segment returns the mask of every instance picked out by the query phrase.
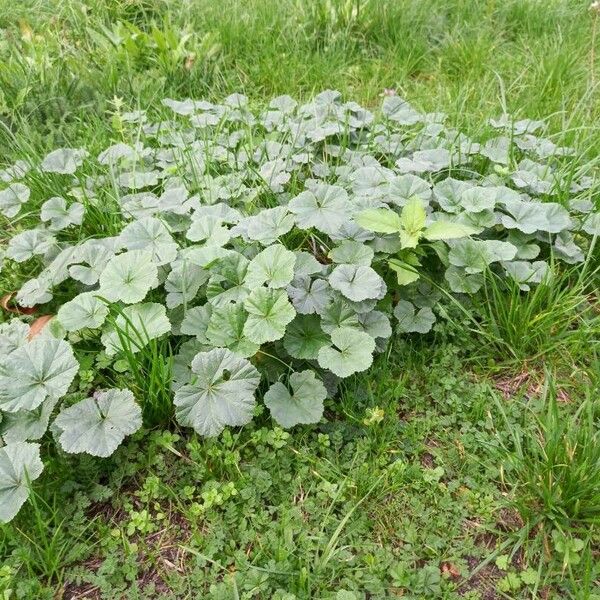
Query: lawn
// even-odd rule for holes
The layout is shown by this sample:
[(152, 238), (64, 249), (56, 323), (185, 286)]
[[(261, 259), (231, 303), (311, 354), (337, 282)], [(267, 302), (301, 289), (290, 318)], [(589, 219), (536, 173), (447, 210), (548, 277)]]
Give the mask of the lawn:
[[(22, 476), (30, 496), (16, 516), (0, 526), (0, 599), (324, 599), (600, 599), (600, 247), (596, 242), (600, 225), (600, 9), (575, 0), (180, 0), (0, 0), (0, 498), (9, 514), (7, 449), (15, 444), (15, 410), (49, 410), (40, 434), (18, 438), (38, 441), (44, 469)], [(183, 411), (185, 394), (207, 370), (206, 354), (223, 348), (220, 386), (258, 390), (238, 426), (220, 426)], [(279, 123), (291, 99), (268, 103), (285, 94), (317, 113), (324, 104), (354, 120), (314, 136), (287, 171), (262, 156), (297, 141), (261, 126), (264, 113)], [(42, 220), (63, 247), (105, 237), (104, 264), (92, 280), (93, 262), (49, 291), (31, 286), (51, 252), (49, 237), (26, 238)], [(187, 211), (199, 215), (185, 235), (187, 193), (145, 244), (157, 250), (148, 262), (133, 227), (154, 210), (149, 197), (182, 184), (209, 197), (208, 178), (224, 212), (214, 212), (214, 199)], [(91, 446), (92, 430), (77, 429), (88, 415), (72, 411), (105, 388), (131, 389), (116, 398), (124, 413), (116, 453)], [(36, 370), (32, 347), (68, 348), (60, 394), (15, 387), (9, 382)], [(338, 314), (298, 308), (299, 254), (309, 283), (328, 281), (341, 301)], [(348, 196), (360, 199), (362, 237), (338, 235)], [(382, 201), (377, 160), (386, 177), (415, 184), (397, 203)], [(131, 172), (114, 172), (112, 159), (92, 162), (109, 147), (142, 156)], [(452, 132), (467, 158), (446, 163), (432, 139)], [(273, 324), (243, 283), (248, 281), (287, 315)], [(304, 191), (339, 208), (317, 218), (296, 200)], [(477, 182), (468, 221), (454, 199), (470, 180)], [(188, 249), (200, 274), (190, 296), (180, 258)], [(524, 203), (515, 189), (552, 204), (553, 211), (516, 212)], [(422, 200), (453, 223), (441, 233), (427, 220)], [(276, 223), (250, 221), (284, 206), (291, 212)], [(27, 185), (26, 198), (7, 200), (13, 178)], [(488, 254), (469, 255), (464, 238), (474, 234)], [(210, 260), (191, 252), (222, 236)], [(116, 258), (136, 255), (119, 281)], [(190, 117), (204, 121), (190, 138), (183, 124)], [(325, 198), (306, 173), (331, 183)], [(119, 234), (127, 251), (115, 257), (110, 240)], [(52, 158), (43, 158), (60, 147), (86, 150)], [(547, 271), (527, 270), (539, 252)], [(71, 213), (47, 200), (68, 197)], [(244, 181), (218, 177), (244, 168)], [(389, 161), (400, 138), (404, 159)], [(163, 99), (209, 101), (211, 108)], [(241, 126), (219, 120), (231, 109)], [(507, 147), (490, 142), (507, 129)], [(14, 163), (36, 167), (15, 177)], [(281, 408), (293, 399), (300, 408), (292, 415)], [(235, 165), (228, 164), (227, 148), (237, 148)], [(80, 291), (93, 289), (98, 280), (102, 299)], [(222, 332), (242, 319), (234, 337)], [(216, 139), (223, 154), (208, 157)], [(87, 317), (75, 299), (85, 295)], [(29, 325), (42, 331), (28, 342)], [(501, 187), (507, 201), (489, 196)]]

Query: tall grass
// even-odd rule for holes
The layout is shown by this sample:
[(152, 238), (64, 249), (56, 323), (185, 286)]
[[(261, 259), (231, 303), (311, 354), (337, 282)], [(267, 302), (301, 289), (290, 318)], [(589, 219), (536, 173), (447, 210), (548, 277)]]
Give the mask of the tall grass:
[(590, 271), (588, 262), (583, 267), (579, 266), (560, 271), (556, 265), (551, 264), (547, 274), (539, 285), (532, 285), (530, 290), (523, 292), (517, 282), (509, 278), (501, 278), (491, 270), (487, 272), (482, 293), (474, 298), (476, 313), (483, 318), (477, 329), (494, 351), (516, 361), (535, 360), (561, 353), (564, 359), (574, 361), (586, 354), (590, 356), (597, 355), (600, 345), (600, 301), (593, 286), (597, 281), (597, 271)]

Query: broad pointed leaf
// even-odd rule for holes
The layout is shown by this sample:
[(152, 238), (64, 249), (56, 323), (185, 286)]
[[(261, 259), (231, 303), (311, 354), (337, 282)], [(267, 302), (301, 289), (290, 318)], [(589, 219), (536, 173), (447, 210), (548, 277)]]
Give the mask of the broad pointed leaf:
[(423, 230), (423, 236), (430, 241), (455, 239), (469, 236), (478, 232), (479, 230), (468, 225), (454, 222), (443, 221), (435, 221)]
[(399, 233), (402, 226), (400, 215), (392, 210), (385, 208), (375, 208), (363, 211), (354, 217), (356, 223), (365, 229), (378, 233), (388, 234)]

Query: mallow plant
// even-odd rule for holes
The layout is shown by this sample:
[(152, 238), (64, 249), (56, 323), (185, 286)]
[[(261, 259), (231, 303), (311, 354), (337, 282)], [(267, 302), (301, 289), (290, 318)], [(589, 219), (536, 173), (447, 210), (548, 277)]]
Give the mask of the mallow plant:
[[(82, 148), (58, 148), (36, 162), (20, 160), (1, 171), (0, 209), (13, 234), (2, 249), (4, 268), (28, 274), (14, 298), (18, 306), (56, 315), (37, 336), (22, 314), (0, 325), (0, 521), (10, 521), (27, 499), (31, 482), (41, 474), (40, 439), (54, 439), (59, 451), (106, 457), (144, 424), (145, 391), (121, 374), (154, 343), (169, 349), (172, 409), (176, 422), (204, 436), (216, 436), (226, 427), (248, 424), (261, 400), (282, 428), (318, 422), (340, 379), (367, 370), (394, 332), (427, 334), (438, 317), (436, 307), (443, 294), (477, 295), (489, 270), (518, 284), (524, 293), (543, 279), (551, 263), (580, 263), (600, 230), (600, 215), (594, 208), (594, 180), (574, 163), (570, 151), (539, 135), (543, 122), (513, 120), (507, 115), (491, 122), (493, 136), (477, 142), (446, 125), (443, 114), (422, 114), (397, 96), (387, 97), (376, 115), (328, 90), (302, 106), (286, 95), (274, 99), (265, 110), (252, 111), (245, 97), (234, 93), (221, 104), (165, 99), (163, 115), (142, 111), (115, 114), (119, 139), (98, 154)], [(89, 356), (97, 356), (89, 381)]]

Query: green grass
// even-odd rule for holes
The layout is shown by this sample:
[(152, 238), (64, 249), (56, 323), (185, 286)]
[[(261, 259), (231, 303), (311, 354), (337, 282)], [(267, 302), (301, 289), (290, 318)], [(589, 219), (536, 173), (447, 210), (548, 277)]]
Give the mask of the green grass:
[(0, 50), (0, 105), (8, 130), (17, 137), (18, 147), (53, 147), (82, 136), (91, 141), (107, 133), (96, 116), (111, 111), (113, 97), (122, 98), (128, 108), (157, 104), (164, 96), (221, 98), (234, 91), (243, 91), (256, 102), (285, 92), (301, 99), (325, 88), (338, 89), (356, 101), (374, 105), (385, 88), (394, 88), (425, 110), (444, 110), (461, 126), (480, 129), (486, 117), (499, 115), (504, 106), (517, 117), (550, 118), (553, 132), (560, 138), (577, 139), (582, 149), (597, 155), (600, 137), (594, 125), (600, 113), (597, 87), (599, 66), (591, 47), (593, 18), (585, 3), (575, 1), (469, 0), (433, 1), (317, 0), (307, 3), (296, 0), (193, 1), (143, 0), (92, 2), (65, 0), (25, 0), (19, 3), (0, 1), (0, 27), (6, 27)]
[[(0, 528), (0, 596), (3, 600), (59, 598), (246, 599), (480, 598), (599, 598), (600, 592), (598, 397), (600, 390), (598, 283), (598, 244), (585, 266), (558, 273), (528, 295), (489, 278), (478, 305), (465, 310), (448, 301), (452, 325), (439, 326), (423, 340), (397, 338), (368, 374), (346, 382), (320, 425), (283, 432), (261, 413), (249, 427), (224, 432), (217, 440), (201, 441), (186, 431), (145, 431), (106, 461), (60, 456), (50, 439), (44, 455), (49, 457), (34, 497), (12, 524)], [(592, 46), (595, 18), (585, 2), (561, 0), (314, 0), (191, 0), (183, 2), (168, 0), (0, 0), (0, 163), (37, 157), (66, 144), (98, 151), (120, 138), (118, 114), (141, 107), (159, 111), (163, 97), (221, 99), (231, 92), (244, 92), (256, 106), (284, 92), (301, 99), (327, 88), (340, 89), (346, 98), (375, 107), (388, 87), (422, 109), (446, 112), (462, 130), (486, 136), (488, 119), (506, 110), (515, 116), (547, 119), (554, 142), (575, 144), (579, 157), (564, 168), (593, 175), (600, 155), (600, 48)], [(127, 351), (122, 381), (146, 399), (145, 423), (165, 422), (172, 348), (154, 342), (135, 357)], [(85, 227), (77, 236), (113, 235), (120, 227), (108, 196), (97, 209), (88, 208)], [(61, 183), (46, 175), (31, 182), (32, 197), (41, 201), (62, 189)], [(0, 274), (1, 293), (15, 290), (27, 274), (9, 269)], [(90, 354), (82, 373), (94, 371), (96, 356)]]

